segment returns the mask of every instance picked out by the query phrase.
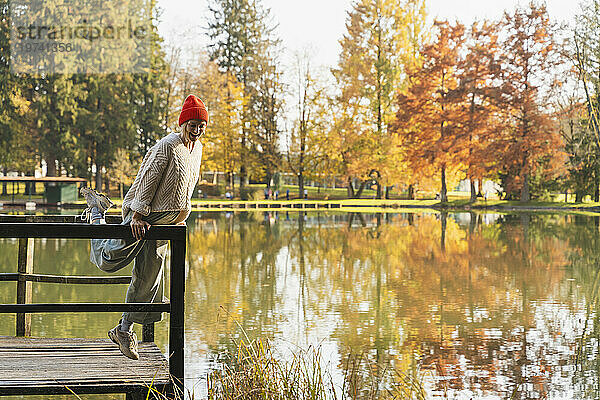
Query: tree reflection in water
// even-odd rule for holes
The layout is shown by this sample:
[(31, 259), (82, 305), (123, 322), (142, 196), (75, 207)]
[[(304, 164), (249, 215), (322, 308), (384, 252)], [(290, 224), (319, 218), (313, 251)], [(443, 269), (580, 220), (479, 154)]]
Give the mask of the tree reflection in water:
[[(469, 213), (336, 214), (287, 212), (269, 214), (237, 213), (227, 222), (218, 214), (198, 215), (195, 231), (190, 232), (190, 252), (200, 261), (191, 264), (189, 306), (199, 318), (191, 324), (209, 347), (206, 355), (234, 349), (230, 338), (240, 336), (230, 318), (214, 323), (218, 307), (223, 304), (252, 336), (273, 338), (279, 345), (321, 343), (328, 347), (329, 357), (341, 370), (352, 354), (363, 353), (367, 360), (363, 374), (373, 374), (374, 368), (391, 366), (403, 371), (426, 371), (432, 397), (442, 393), (467, 393), (473, 396), (489, 395), (501, 398), (568, 398), (577, 387), (577, 398), (596, 398), (597, 330), (594, 297), (598, 233), (597, 220), (584, 217), (585, 223), (573, 223), (580, 217), (551, 215), (496, 215)], [(202, 227), (217, 222), (218, 228), (208, 236)], [(576, 354), (585, 352), (578, 362)]]

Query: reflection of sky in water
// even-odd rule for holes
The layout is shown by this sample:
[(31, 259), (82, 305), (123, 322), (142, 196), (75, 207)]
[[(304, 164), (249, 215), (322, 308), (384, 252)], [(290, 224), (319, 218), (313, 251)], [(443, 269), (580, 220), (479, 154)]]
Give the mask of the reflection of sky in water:
[[(275, 212), (267, 213), (193, 214), (188, 223), (186, 311), (186, 382), (201, 397), (206, 391), (206, 373), (217, 365), (225, 351), (234, 349), (233, 341), (243, 336), (235, 321), (253, 338), (271, 339), (280, 358), (291, 359), (291, 353), (320, 346), (323, 367), (330, 371), (336, 383), (341, 384), (344, 366), (350, 353), (364, 353), (367, 361), (417, 373), (429, 396), (462, 399), (540, 398), (557, 399), (598, 398), (598, 340), (600, 333), (596, 313), (598, 282), (598, 220), (591, 217), (457, 213), (344, 214)], [(36, 240), (36, 272), (81, 275), (102, 275), (88, 262), (89, 243), (83, 240), (41, 240)], [(33, 335), (99, 337), (117, 322), (119, 314), (36, 314), (33, 320)], [(34, 301), (123, 301), (125, 287), (35, 284)], [(11, 273), (16, 267), (16, 239), (0, 240), (0, 269)], [(14, 316), (3, 315), (0, 325), (0, 334), (14, 335)], [(2, 302), (14, 302), (14, 283), (0, 284)], [(157, 343), (167, 352), (167, 324), (157, 324)]]

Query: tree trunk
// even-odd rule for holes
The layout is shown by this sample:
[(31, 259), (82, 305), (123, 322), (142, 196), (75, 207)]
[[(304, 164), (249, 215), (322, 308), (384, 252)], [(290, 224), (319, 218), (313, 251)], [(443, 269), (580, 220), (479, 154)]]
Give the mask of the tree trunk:
[(266, 184), (267, 188), (271, 188), (272, 184), (272, 180), (273, 174), (271, 172), (267, 171), (266, 174)]
[(99, 192), (103, 191), (102, 190), (102, 166), (98, 164), (96, 164), (95, 189), (96, 190)]
[(483, 179), (480, 179), (478, 180), (477, 197), (482, 198), (483, 196), (482, 192), (483, 184)]
[(377, 199), (382, 199), (383, 195), (382, 186), (379, 181), (377, 181), (376, 186), (377, 187), (376, 196)]
[(301, 199), (303, 198), (304, 188), (304, 178), (303, 174), (300, 173), (297, 175), (298, 183), (299, 198)]
[(386, 186), (385, 189), (385, 199), (390, 199), (390, 194), (393, 189), (393, 185), (389, 186)]
[[(248, 120), (246, 117), (247, 115), (245, 110), (246, 106), (243, 104), (242, 115), (243, 123), (242, 127), (241, 150), (240, 154), (241, 156), (240, 177), (240, 181), (239, 185), (240, 193), (244, 192), (247, 176), (246, 161), (247, 163), (246, 154), (246, 142), (247, 134), (245, 125)], [(244, 94), (246, 94), (246, 78), (244, 75), (243, 80)]]
[(477, 195), (475, 186), (475, 182), (473, 178), (474, 177), (470, 177), (470, 202), (472, 203), (476, 201), (477, 197)]
[(446, 174), (446, 170), (445, 166), (443, 166), (441, 172), (441, 184), (440, 201), (443, 202), (447, 202), (448, 200), (447, 195)]
[(579, 203), (582, 202), (584, 195), (584, 193), (578, 190), (577, 189), (576, 194), (575, 203)]
[(361, 196), (364, 189), (366, 185), (366, 181), (362, 180), (360, 185), (358, 191), (355, 192), (355, 194), (354, 198), (359, 199)]
[(244, 190), (246, 182), (247, 176), (245, 164), (240, 167), (240, 181), (239, 185), (240, 189), (240, 193), (242, 193)]
[(521, 191), (521, 196), (520, 201), (522, 202), (526, 202), (530, 201), (529, 184), (529, 175), (525, 173), (524, 177), (523, 184)]
[(347, 192), (348, 198), (354, 198), (354, 189), (353, 185), (352, 178), (349, 177), (347, 183)]
[(414, 200), (415, 198), (415, 189), (413, 184), (410, 184), (408, 188), (408, 199), (410, 200)]
[(124, 197), (123, 190), (124, 192), (123, 187), (123, 183), (119, 183), (120, 197), (122, 202)]

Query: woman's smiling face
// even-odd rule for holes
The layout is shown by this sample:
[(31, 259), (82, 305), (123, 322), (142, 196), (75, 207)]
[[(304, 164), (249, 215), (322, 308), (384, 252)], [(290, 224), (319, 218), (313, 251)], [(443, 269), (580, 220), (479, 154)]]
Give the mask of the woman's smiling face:
[(186, 123), (184, 131), (187, 138), (193, 142), (197, 140), (197, 139), (205, 134), (205, 130), (207, 125), (207, 122), (203, 120), (190, 120)]

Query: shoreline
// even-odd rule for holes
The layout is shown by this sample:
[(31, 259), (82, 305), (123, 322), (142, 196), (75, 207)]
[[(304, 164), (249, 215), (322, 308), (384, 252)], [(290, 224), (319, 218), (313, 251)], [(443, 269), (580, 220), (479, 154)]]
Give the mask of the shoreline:
[[(192, 211), (331, 211), (362, 212), (392, 212), (400, 210), (433, 210), (437, 211), (466, 212), (476, 211), (485, 212), (569, 212), (600, 214), (600, 203), (582, 203), (542, 202), (534, 201), (523, 203), (516, 201), (497, 200), (479, 201), (472, 203), (465, 199), (453, 200), (445, 203), (435, 200), (350, 199), (330, 200), (303, 200), (299, 199), (289, 200), (256, 200), (250, 201), (211, 199), (202, 200), (192, 199)], [(0, 213), (4, 210), (26, 210), (30, 211), (40, 208), (82, 209), (86, 206), (82, 201), (74, 203), (68, 203), (60, 205), (37, 204), (33, 207), (27, 207), (25, 202), (4, 203), (0, 209)], [(113, 199), (117, 208), (110, 209), (112, 214), (120, 210), (121, 199)]]

